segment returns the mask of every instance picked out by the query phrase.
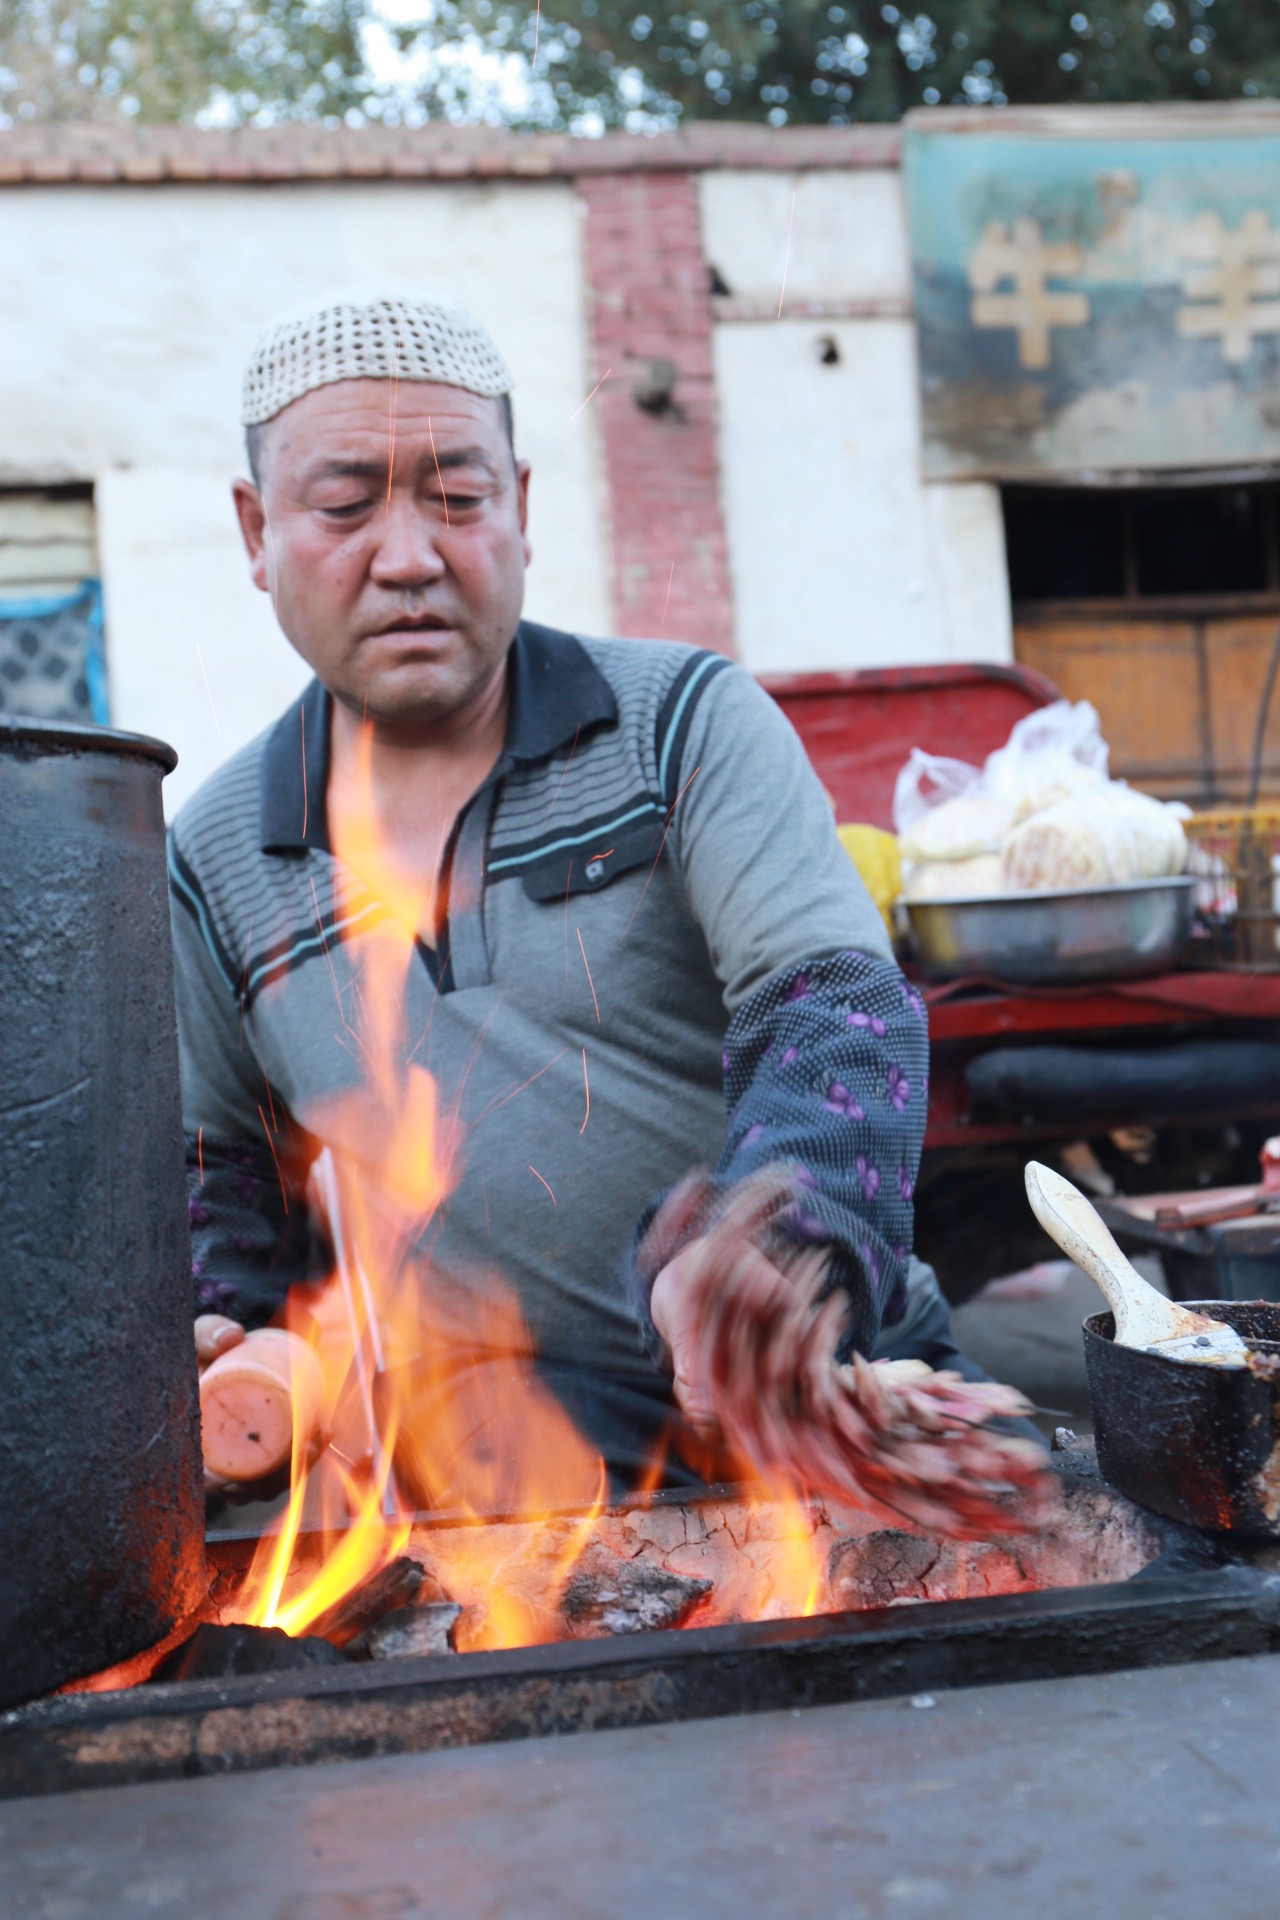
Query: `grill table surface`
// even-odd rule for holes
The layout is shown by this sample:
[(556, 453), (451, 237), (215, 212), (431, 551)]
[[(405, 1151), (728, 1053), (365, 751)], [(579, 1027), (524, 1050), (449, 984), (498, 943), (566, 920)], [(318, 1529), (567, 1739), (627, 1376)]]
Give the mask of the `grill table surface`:
[(1275, 1787), (1275, 1728), (1280, 1715), (1280, 1655), (940, 1693), (927, 1705), (903, 1698), (735, 1719), (589, 1733), (504, 1746), (111, 1789), (0, 1805), (3, 1915), (127, 1920), (148, 1912), (232, 1920), (632, 1920), (743, 1920), (743, 1915), (838, 1920), (1024, 1911), (1067, 1920), (1273, 1920), (1280, 1824)]

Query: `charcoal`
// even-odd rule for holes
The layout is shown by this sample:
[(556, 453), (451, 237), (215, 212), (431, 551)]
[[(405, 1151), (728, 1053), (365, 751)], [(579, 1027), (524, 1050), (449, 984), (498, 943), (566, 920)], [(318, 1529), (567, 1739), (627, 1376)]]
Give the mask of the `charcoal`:
[(570, 1638), (579, 1639), (679, 1627), (713, 1586), (710, 1580), (681, 1576), (639, 1560), (625, 1560), (597, 1545), (587, 1550), (576, 1564), (561, 1597), (560, 1611)]
[(881, 1529), (865, 1535), (841, 1539), (832, 1549), (827, 1566), (827, 1583), (832, 1601), (839, 1610), (854, 1610), (885, 1606), (896, 1600), (927, 1598), (924, 1580), (940, 1559), (941, 1547), (936, 1543), (903, 1529)]
[(280, 1629), (238, 1624), (226, 1626), (205, 1623), (158, 1665), (147, 1684), (153, 1684), (254, 1674), (305, 1667), (347, 1665), (347, 1656), (327, 1640), (310, 1636), (291, 1637)]
[(389, 1613), (350, 1642), (346, 1650), (354, 1658), (382, 1660), (411, 1656), (447, 1654), (455, 1652), (454, 1629), (463, 1609), (453, 1602), (433, 1602), (425, 1605), (399, 1608)]
[(312, 1633), (341, 1647), (394, 1610), (414, 1605), (447, 1602), (449, 1597), (434, 1576), (412, 1558), (400, 1556), (383, 1567), (319, 1616), (312, 1624)]

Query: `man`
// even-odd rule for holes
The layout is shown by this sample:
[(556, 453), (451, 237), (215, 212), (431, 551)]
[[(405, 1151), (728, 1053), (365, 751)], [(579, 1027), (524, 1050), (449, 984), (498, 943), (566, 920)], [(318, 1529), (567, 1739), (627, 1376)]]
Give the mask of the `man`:
[[(333, 1115), (364, 1072), (349, 1016), (360, 986), (351, 946), (384, 878), (334, 856), (352, 841), (366, 768), (383, 858), (415, 903), (416, 962), (404, 987), (404, 1026), (460, 1142), (449, 1189), (420, 1246), (430, 1276), (481, 1296), (495, 1271), (516, 1289), (543, 1375), (623, 1482), (644, 1474), (658, 1444), (682, 1441), (673, 1405), (708, 1425), (689, 1247), (704, 1240), (719, 1197), (770, 1166), (793, 1170), (754, 1256), (774, 1273), (797, 1245), (823, 1248), (827, 1282), (843, 1292), (845, 1347), (869, 1356), (896, 1324), (902, 1345), (930, 1360), (953, 1358), (945, 1308), (930, 1273), (909, 1261), (913, 1193), (924, 1127), (927, 1053), (923, 1006), (897, 968), (879, 916), (836, 837), (828, 803), (791, 727), (746, 671), (715, 654), (661, 642), (587, 641), (521, 621), (530, 468), (514, 454), (508, 369), (475, 320), (427, 301), (378, 298), (327, 303), (276, 326), (257, 346), (246, 377), (244, 415), (253, 475), (233, 488), (252, 576), (316, 678), (280, 722), (220, 770), (178, 816), (170, 842), (185, 1121), (190, 1150), (198, 1341), (205, 1358), (277, 1312), (289, 1285), (316, 1268), (304, 1196), (308, 1166), (326, 1143), (378, 1180), (377, 1151)], [(715, 1167), (695, 1202), (653, 1213), (662, 1196), (696, 1168)]]

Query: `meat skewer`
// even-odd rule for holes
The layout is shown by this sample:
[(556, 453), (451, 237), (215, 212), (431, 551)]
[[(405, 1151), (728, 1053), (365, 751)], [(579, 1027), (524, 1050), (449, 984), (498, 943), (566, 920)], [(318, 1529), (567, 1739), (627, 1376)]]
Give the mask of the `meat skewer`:
[[(774, 1171), (742, 1184), (681, 1256), (685, 1308), (695, 1328), (695, 1377), (729, 1445), (763, 1478), (787, 1480), (812, 1494), (887, 1510), (936, 1535), (962, 1539), (1028, 1531), (1043, 1519), (1053, 1483), (1039, 1446), (990, 1426), (995, 1419), (1025, 1416), (1032, 1408), (1016, 1389), (993, 1382), (972, 1383), (953, 1371), (933, 1371), (919, 1362), (870, 1362), (856, 1354), (846, 1366), (834, 1360), (847, 1309), (840, 1291), (824, 1294), (829, 1256), (824, 1248), (801, 1252), (782, 1268), (758, 1244), (792, 1195), (786, 1173)], [(686, 1185), (670, 1198), (671, 1213), (655, 1222), (658, 1245), (675, 1237), (706, 1198)]]

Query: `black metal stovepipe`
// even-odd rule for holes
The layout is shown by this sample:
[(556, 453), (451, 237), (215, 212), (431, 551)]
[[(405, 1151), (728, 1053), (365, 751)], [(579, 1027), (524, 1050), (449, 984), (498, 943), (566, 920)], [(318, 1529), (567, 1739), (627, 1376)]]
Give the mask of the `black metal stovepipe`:
[(177, 757), (162, 743), (88, 727), (0, 720), (0, 1708), (99, 1669), (154, 1643), (198, 1603), (204, 1582), (198, 1414), (161, 784)]

